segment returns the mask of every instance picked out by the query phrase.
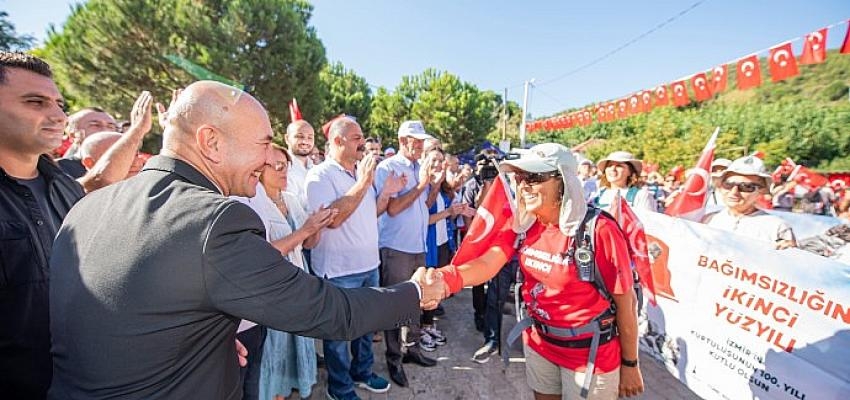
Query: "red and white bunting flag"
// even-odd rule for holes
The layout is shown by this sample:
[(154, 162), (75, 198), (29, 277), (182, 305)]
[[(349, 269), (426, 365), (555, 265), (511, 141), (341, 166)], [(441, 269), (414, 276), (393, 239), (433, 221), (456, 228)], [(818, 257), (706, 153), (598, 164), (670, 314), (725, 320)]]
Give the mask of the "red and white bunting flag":
[(761, 85), (761, 77), (759, 61), (756, 55), (752, 55), (738, 61), (737, 66), (737, 85), (739, 90), (745, 90), (757, 87)]
[(513, 243), (517, 235), (512, 228), (513, 218), (515, 214), (515, 207), (509, 194), (508, 187), (503, 175), (499, 174), (481, 202), (464, 238), (451, 262), (452, 265), (460, 265), (477, 258), (499, 243)]
[(628, 117), (629, 115), (628, 103), (626, 99), (621, 99), (617, 101), (617, 115), (619, 119), (622, 119)]
[(725, 64), (716, 67), (712, 69), (711, 76), (711, 82), (710, 87), (712, 95), (716, 95), (725, 91), (727, 87), (727, 67)]
[(637, 272), (642, 285), (646, 290), (644, 293), (652, 304), (656, 304), (655, 297), (656, 293), (652, 268), (649, 256), (646, 235), (643, 225), (640, 220), (628, 204), (625, 198), (621, 197), (618, 189), (615, 193), (615, 198), (611, 205), (610, 213), (614, 216), (624, 235), (629, 246), (629, 253), (633, 264), (632, 267)]
[(654, 92), (656, 100), (656, 107), (665, 106), (669, 104), (669, 98), (667, 89), (666, 85), (660, 85), (654, 88)]
[(705, 73), (698, 73), (691, 78), (691, 85), (694, 91), (695, 99), (700, 102), (705, 101), (711, 99), (712, 95), (711, 91), (709, 88), (707, 79)]
[(803, 45), (803, 51), (800, 60), (800, 64), (806, 65), (811, 64), (816, 64), (824, 62), (826, 57), (826, 52), (827, 28), (824, 28), (806, 35)]
[(799, 74), (796, 58), (794, 56), (790, 41), (782, 45), (774, 47), (770, 50), (769, 61), (769, 68), (771, 76), (771, 81), (776, 82), (781, 81)]
[(585, 126), (589, 125), (593, 123), (593, 114), (590, 109), (590, 107), (587, 107), (582, 113), (584, 117), (585, 125)]
[(847, 23), (848, 27), (840, 52), (840, 53), (845, 54), (850, 54), (850, 21), (849, 19)]
[(613, 101), (606, 104), (606, 108), (608, 117), (608, 121), (613, 121), (617, 119), (616, 110), (616, 106)]
[(644, 112), (651, 112), (653, 108), (653, 104), (652, 93), (646, 90), (640, 92), (640, 97), (642, 108)]
[(604, 104), (598, 104), (595, 108), (595, 112), (597, 121), (601, 123), (603, 122), (607, 122), (607, 115), (606, 108)]
[(690, 99), (688, 94), (686, 85), (684, 80), (682, 81), (678, 81), (671, 84), (671, 88), (673, 95), (673, 102), (676, 107), (682, 107), (686, 106), (690, 103)]
[(634, 115), (638, 114), (642, 112), (642, 104), (638, 94), (634, 94), (629, 96), (628, 100), (629, 112), (630, 115)]
[(685, 182), (682, 187), (682, 191), (674, 198), (672, 204), (664, 210), (667, 215), (683, 218), (699, 222), (704, 215), (708, 189), (710, 181), (710, 172), (714, 154), (716, 141), (720, 128), (717, 127), (704, 148), (700, 157), (695, 167), (687, 171)]

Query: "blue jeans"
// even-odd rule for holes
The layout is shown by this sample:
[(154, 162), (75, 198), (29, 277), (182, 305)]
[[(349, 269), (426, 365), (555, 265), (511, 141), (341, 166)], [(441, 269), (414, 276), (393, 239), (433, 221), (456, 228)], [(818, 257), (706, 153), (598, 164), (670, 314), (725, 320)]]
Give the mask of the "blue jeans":
[[(372, 374), (372, 366), (374, 359), (372, 347), (372, 334), (369, 333), (350, 342), (344, 341), (333, 341), (327, 340), (323, 341), (324, 354), (326, 366), (328, 373), (328, 392), (336, 397), (354, 391), (354, 380), (367, 380)], [(379, 277), (378, 268), (366, 272), (326, 279), (332, 284), (338, 287), (345, 288), (377, 287), (379, 283)], [(350, 344), (351, 358), (349, 354), (349, 342)]]
[(483, 332), (485, 343), (491, 341), (499, 345), (501, 337), (502, 310), (509, 294), (511, 284), (515, 281), (518, 262), (516, 257), (504, 265), (497, 275), (489, 281), (486, 293), (486, 305), (484, 317), (484, 328)]

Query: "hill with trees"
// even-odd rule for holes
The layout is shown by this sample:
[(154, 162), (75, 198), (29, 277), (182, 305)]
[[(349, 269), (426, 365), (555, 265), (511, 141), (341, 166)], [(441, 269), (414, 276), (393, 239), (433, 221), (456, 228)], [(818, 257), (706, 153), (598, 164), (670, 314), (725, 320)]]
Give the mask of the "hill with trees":
[(767, 165), (776, 165), (787, 156), (800, 163), (823, 170), (850, 170), (850, 56), (830, 51), (824, 64), (800, 65), (800, 75), (777, 83), (771, 82), (767, 69), (767, 60), (761, 59), (763, 83), (757, 88), (743, 91), (736, 89), (735, 64), (728, 65), (729, 77), (727, 90), (713, 99), (700, 103), (692, 102), (686, 107), (678, 108), (671, 106), (656, 108), (650, 112), (607, 123), (595, 123), (588, 126), (556, 131), (542, 131), (529, 136), (529, 140), (535, 142), (555, 141), (569, 145), (575, 145), (591, 138), (605, 139), (601, 143), (587, 148), (586, 155), (596, 160), (615, 150), (629, 150), (645, 160), (660, 164), (663, 171), (676, 165), (693, 166), (715, 126), (721, 127), (716, 157), (734, 158), (759, 150), (765, 152)]

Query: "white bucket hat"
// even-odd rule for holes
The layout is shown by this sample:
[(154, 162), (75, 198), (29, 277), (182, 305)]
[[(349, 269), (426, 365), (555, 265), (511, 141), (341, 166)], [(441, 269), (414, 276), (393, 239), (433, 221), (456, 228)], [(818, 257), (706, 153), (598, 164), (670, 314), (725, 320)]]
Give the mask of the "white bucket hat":
[(755, 176), (763, 179), (765, 187), (769, 188), (772, 180), (771, 176), (767, 171), (762, 160), (753, 156), (746, 156), (735, 160), (734, 160), (725, 171), (723, 171), (719, 179), (724, 180), (729, 175), (733, 174), (747, 176)]
[[(711, 164), (710, 169), (720, 166), (728, 169), (732, 162), (731, 160), (724, 158), (719, 158), (714, 160)], [(721, 176), (723, 171), (719, 171), (721, 172), (716, 172), (712, 173), (712, 177), (713, 177), (717, 178)]]
[(402, 123), (398, 130), (398, 137), (411, 137), (422, 140), (434, 138), (426, 132), (424, 126), (422, 122), (418, 120), (409, 120)]
[(640, 176), (642, 169), (642, 160), (636, 159), (632, 153), (624, 151), (616, 151), (611, 153), (605, 158), (597, 162), (597, 167), (600, 171), (604, 171), (607, 166), (608, 162), (617, 162), (626, 163), (630, 164), (633, 168), (636, 176)]
[[(544, 143), (532, 147), (521, 158), (502, 162), (500, 168), (504, 171), (514, 171), (518, 170), (535, 173), (559, 172), (563, 180), (564, 188), (559, 217), (559, 228), (564, 235), (573, 236), (576, 230), (586, 214), (587, 207), (581, 182), (577, 179), (577, 162), (575, 156), (567, 147), (554, 143)], [(517, 196), (517, 217), (515, 221), (514, 230), (519, 233), (526, 232), (536, 220), (535, 216), (525, 211), (524, 201), (521, 196)]]

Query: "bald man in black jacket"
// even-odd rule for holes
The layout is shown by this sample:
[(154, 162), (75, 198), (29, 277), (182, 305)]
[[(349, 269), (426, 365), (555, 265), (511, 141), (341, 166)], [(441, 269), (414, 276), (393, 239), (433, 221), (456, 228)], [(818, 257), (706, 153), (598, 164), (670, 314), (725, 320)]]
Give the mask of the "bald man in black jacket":
[(370, 332), (403, 325), (418, 317), (420, 306), (435, 307), (443, 292), (441, 281), (418, 271), (412, 280), (389, 288), (340, 289), (299, 270), (266, 241), (262, 222), (250, 208), (225, 196), (253, 196), (260, 171), (267, 164), (272, 131), (267, 114), (258, 101), (246, 93), (222, 84), (205, 81), (188, 86), (168, 109), (162, 154), (150, 160), (140, 175), (87, 196), (68, 214), (55, 241), (51, 263), (50, 310), (55, 375), (48, 398), (161, 398), (238, 399), (242, 397), (234, 339), (240, 318), (300, 335), (346, 341)]

